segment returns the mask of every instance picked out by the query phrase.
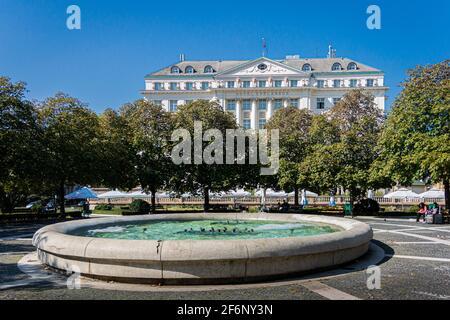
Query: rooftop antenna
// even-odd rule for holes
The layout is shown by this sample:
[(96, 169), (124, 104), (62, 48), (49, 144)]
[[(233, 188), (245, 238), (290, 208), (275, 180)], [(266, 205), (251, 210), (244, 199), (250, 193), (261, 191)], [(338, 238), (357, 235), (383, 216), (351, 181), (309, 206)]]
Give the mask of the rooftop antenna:
[(267, 53), (267, 46), (265, 38), (262, 38), (262, 57), (265, 57)]
[(328, 51), (327, 58), (335, 58), (336, 56), (336, 49), (333, 48), (331, 44), (328, 47)]
[(179, 57), (179, 61), (182, 62), (186, 61), (185, 60), (185, 56), (182, 52)]

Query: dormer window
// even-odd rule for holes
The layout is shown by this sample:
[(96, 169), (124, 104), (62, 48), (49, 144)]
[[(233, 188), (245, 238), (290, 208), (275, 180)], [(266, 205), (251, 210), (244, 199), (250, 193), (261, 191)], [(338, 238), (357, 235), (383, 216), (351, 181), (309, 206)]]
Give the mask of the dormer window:
[(179, 67), (175, 66), (174, 65), (171, 69), (171, 73), (173, 74), (177, 74), (181, 73), (181, 71)]
[(358, 68), (356, 63), (352, 62), (348, 64), (347, 69), (348, 70), (357, 70)]
[(187, 66), (185, 69), (185, 73), (190, 74), (196, 73), (195, 72), (195, 71), (193, 67), (191, 66)]
[(302, 71), (307, 72), (313, 71), (312, 70), (312, 68), (310, 64), (304, 64), (302, 67)]
[(340, 63), (334, 63), (332, 66), (332, 71), (338, 71), (342, 70), (342, 67)]
[(205, 65), (204, 72), (205, 73), (213, 73), (214, 71), (212, 67), (213, 66), (208, 65), (206, 67)]

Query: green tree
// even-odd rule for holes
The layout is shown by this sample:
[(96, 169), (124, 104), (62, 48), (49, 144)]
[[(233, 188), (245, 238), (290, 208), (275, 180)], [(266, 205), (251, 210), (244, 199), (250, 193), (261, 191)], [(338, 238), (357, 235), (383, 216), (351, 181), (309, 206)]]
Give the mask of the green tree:
[(308, 157), (301, 169), (305, 171), (315, 186), (322, 191), (335, 189), (340, 186), (349, 192), (351, 205), (369, 189), (373, 187), (370, 168), (378, 155), (375, 147), (380, 135), (383, 124), (383, 115), (380, 109), (375, 105), (373, 95), (363, 90), (355, 89), (346, 94), (328, 113), (317, 117), (312, 127), (312, 138), (314, 142), (313, 152)]
[[(245, 165), (231, 164), (208, 164), (203, 161), (199, 164), (194, 164), (194, 157), (200, 157), (200, 151), (194, 150), (194, 142), (189, 146), (192, 162), (190, 163), (185, 163), (175, 166), (176, 170), (172, 176), (171, 181), (171, 185), (176, 192), (184, 192), (188, 191), (196, 193), (201, 192), (204, 198), (204, 210), (209, 211), (209, 192), (217, 192), (231, 189), (243, 184), (246, 180)], [(183, 129), (187, 130), (192, 138), (194, 137), (194, 121), (201, 121), (203, 133), (209, 129), (218, 129), (224, 139), (226, 136), (226, 129), (238, 129), (233, 114), (224, 111), (218, 103), (199, 100), (179, 107), (178, 111), (174, 116), (175, 129)], [(214, 141), (214, 139), (209, 141), (203, 141), (202, 147), (202, 151)], [(221, 153), (226, 154), (225, 147), (225, 142)], [(178, 144), (179, 140), (174, 143)]]
[(143, 190), (151, 193), (152, 212), (156, 211), (156, 192), (162, 187), (167, 186), (173, 170), (173, 164), (170, 158), (170, 135), (172, 131), (172, 123), (169, 115), (162, 107), (142, 99), (129, 104), (124, 105), (120, 111), (122, 116), (126, 122), (126, 127), (129, 132), (131, 140), (131, 146), (134, 168), (136, 177)]
[(403, 90), (396, 99), (388, 118), (386, 127), (381, 137), (379, 144), (381, 152), (379, 157), (378, 176), (391, 175), (392, 179), (400, 184), (407, 185), (418, 179), (424, 179), (434, 183), (443, 183), (445, 191), (445, 200), (446, 208), (450, 209), (450, 72), (449, 59), (434, 65), (420, 66), (408, 71), (409, 78), (402, 84)]
[(24, 98), (26, 90), (25, 84), (21, 82), (13, 83), (7, 77), (0, 77), (0, 208), (2, 212), (11, 212), (17, 204), (24, 200), (28, 194), (32, 191), (38, 182), (40, 139), (40, 132), (36, 122), (36, 112), (33, 104)]
[(98, 146), (99, 150), (99, 160), (101, 164), (99, 171), (99, 183), (103, 186), (110, 188), (118, 188), (122, 190), (130, 190), (139, 183), (136, 170), (136, 154), (133, 143), (133, 133), (124, 115), (117, 112), (111, 109), (106, 109), (99, 117), (99, 133), (100, 141)]
[(99, 124), (97, 115), (79, 100), (62, 93), (58, 93), (53, 97), (48, 98), (39, 105), (39, 123), (43, 131), (43, 139), (45, 147), (42, 151), (41, 155), (45, 164), (42, 168), (43, 179), (47, 188), (55, 192), (58, 196), (61, 215), (65, 214), (64, 202), (65, 186), (92, 184), (98, 182), (98, 168), (103, 165), (99, 160), (98, 153), (99, 138), (98, 129)]
[(306, 188), (308, 179), (301, 179), (304, 177), (299, 170), (299, 164), (303, 162), (309, 152), (311, 139), (310, 138), (310, 130), (313, 116), (309, 111), (292, 107), (288, 107), (279, 110), (273, 115), (265, 127), (270, 130), (275, 129), (279, 129), (280, 147), (280, 167), (278, 175), (278, 184), (283, 190), (288, 191), (294, 190), (294, 204), (299, 205), (299, 189)]

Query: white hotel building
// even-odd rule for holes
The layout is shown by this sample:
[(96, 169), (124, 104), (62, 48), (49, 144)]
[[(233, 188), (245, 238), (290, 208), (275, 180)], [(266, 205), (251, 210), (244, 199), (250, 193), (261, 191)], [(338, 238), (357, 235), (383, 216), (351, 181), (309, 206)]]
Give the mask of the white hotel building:
[(145, 89), (141, 92), (147, 100), (160, 104), (168, 111), (172, 112), (176, 111), (178, 106), (199, 99), (217, 101), (226, 110), (235, 114), (237, 123), (245, 128), (261, 128), (276, 110), (290, 105), (298, 108), (307, 109), (315, 113), (320, 113), (329, 109), (347, 92), (353, 88), (363, 88), (369, 90), (375, 98), (375, 102), (380, 109), (384, 111), (387, 88), (384, 84), (384, 73), (380, 70), (347, 58), (301, 58), (297, 56), (289, 56), (282, 60), (274, 60), (264, 57), (247, 61), (187, 61), (183, 58), (177, 63), (145, 76)]

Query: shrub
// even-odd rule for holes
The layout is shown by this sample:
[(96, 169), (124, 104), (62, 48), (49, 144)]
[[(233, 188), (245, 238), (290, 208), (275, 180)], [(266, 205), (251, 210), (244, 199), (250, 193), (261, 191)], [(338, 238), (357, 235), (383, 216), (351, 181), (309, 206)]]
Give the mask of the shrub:
[(100, 205), (96, 205), (95, 210), (104, 210), (108, 211), (112, 210), (113, 206), (112, 208), (112, 205), (108, 204), (98, 204)]
[(151, 211), (150, 210), (151, 207), (149, 203), (141, 199), (137, 199), (133, 200), (129, 207), (130, 207), (130, 211), (142, 214), (147, 214)]
[(380, 206), (379, 206), (378, 202), (372, 199), (361, 199), (354, 207), (354, 214), (359, 215), (373, 215), (377, 214), (380, 210)]

